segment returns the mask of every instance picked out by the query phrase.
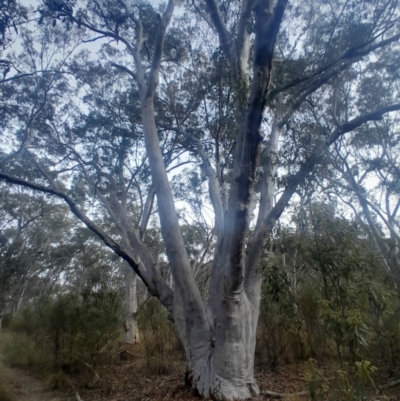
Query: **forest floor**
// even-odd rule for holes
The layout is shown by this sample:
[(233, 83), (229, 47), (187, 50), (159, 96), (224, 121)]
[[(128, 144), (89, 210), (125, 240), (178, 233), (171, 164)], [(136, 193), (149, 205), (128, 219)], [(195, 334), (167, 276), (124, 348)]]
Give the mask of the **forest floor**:
[[(107, 401), (161, 401), (165, 400), (186, 401), (199, 401), (199, 398), (183, 385), (183, 374), (166, 375), (145, 377), (145, 376), (132, 374), (129, 363), (117, 373), (115, 369), (108, 377), (104, 378), (92, 388), (80, 388), (78, 397), (75, 391), (66, 389), (61, 392), (49, 390), (48, 385), (31, 374), (18, 369), (6, 367), (0, 364), (0, 401)], [(304, 381), (296, 377), (296, 373), (293, 369), (290, 373), (286, 371), (284, 379), (282, 374), (258, 374), (259, 383), (266, 381), (270, 384), (268, 388), (278, 393), (294, 393), (304, 389)], [(289, 397), (294, 400), (308, 400), (308, 397)], [(264, 395), (259, 399), (268, 399), (270, 396)]]
[[(178, 401), (200, 401), (195, 395), (183, 385), (184, 378), (182, 373), (155, 375), (144, 374), (143, 369), (137, 369), (137, 361), (126, 361), (106, 371), (101, 372), (100, 379), (90, 387), (80, 385), (78, 394), (72, 384), (61, 391), (54, 391), (49, 389), (48, 380), (42, 380), (35, 376), (33, 372), (28, 372), (4, 366), (0, 357), (0, 401), (153, 401), (173, 400)], [(258, 371), (257, 379), (261, 389), (259, 400), (278, 399), (297, 401), (309, 401), (309, 385), (304, 376), (304, 364), (294, 364), (282, 367), (278, 372), (264, 371)], [(379, 401), (400, 401), (400, 385), (394, 385), (378, 393), (374, 390), (368, 391), (370, 395), (364, 400)], [(354, 398), (342, 398), (342, 393), (335, 401), (343, 401)], [(332, 397), (314, 398), (318, 400), (332, 400)], [(326, 377), (330, 376), (329, 371), (325, 371)]]
[(0, 357), (0, 401), (63, 401), (68, 399), (53, 391), (49, 391), (45, 383), (35, 378), (31, 375), (19, 369), (6, 367), (1, 360), (1, 354)]
[[(184, 376), (183, 372), (170, 375), (149, 376), (141, 374), (134, 374), (128, 361), (124, 366), (122, 366), (109, 377), (107, 382), (95, 389), (83, 393), (83, 398), (87, 401), (160, 401), (168, 400), (181, 401), (199, 401), (199, 398), (191, 390), (184, 386)], [(273, 373), (269, 371), (257, 373), (257, 380), (263, 393), (257, 400), (266, 400), (270, 398), (275, 398), (273, 393), (285, 394), (306, 393), (287, 398), (292, 400), (305, 401), (309, 400), (307, 388), (307, 384), (301, 374), (302, 365), (290, 365), (281, 371)]]
[[(154, 401), (172, 400), (177, 401), (199, 401), (199, 398), (191, 390), (184, 386), (184, 376), (182, 372), (171, 375), (148, 376), (141, 374), (135, 374), (132, 370), (128, 361), (126, 364), (115, 371), (100, 385), (96, 388), (82, 392), (82, 398), (86, 401)], [(269, 370), (258, 370), (256, 376), (261, 392), (260, 396), (253, 400), (260, 401), (274, 399), (280, 399), (290, 401), (311, 401), (310, 392), (310, 385), (304, 374), (306, 362), (284, 366), (273, 372)], [(380, 390), (371, 386), (367, 386), (365, 398), (354, 398), (344, 390), (339, 390), (332, 384), (334, 372), (331, 366), (320, 370), (330, 387), (324, 395), (318, 393), (313, 399), (317, 401), (347, 401), (352, 400), (377, 401), (400, 401), (400, 381), (389, 381), (385, 378), (379, 378), (379, 384), (391, 384), (387, 388)]]

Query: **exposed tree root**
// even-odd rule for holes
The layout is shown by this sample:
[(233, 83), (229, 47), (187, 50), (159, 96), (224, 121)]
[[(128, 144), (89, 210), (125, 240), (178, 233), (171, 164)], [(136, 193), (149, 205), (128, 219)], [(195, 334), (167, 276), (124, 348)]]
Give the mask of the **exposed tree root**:
[(268, 391), (262, 391), (261, 394), (265, 396), (267, 397), (265, 398), (276, 399), (280, 399), (289, 398), (297, 396), (305, 396), (309, 393), (307, 391), (303, 391), (291, 394), (279, 393), (266, 390)]
[(400, 385), (400, 379), (398, 380), (396, 380), (388, 383), (384, 385), (378, 387), (379, 390), (382, 390), (394, 387)]

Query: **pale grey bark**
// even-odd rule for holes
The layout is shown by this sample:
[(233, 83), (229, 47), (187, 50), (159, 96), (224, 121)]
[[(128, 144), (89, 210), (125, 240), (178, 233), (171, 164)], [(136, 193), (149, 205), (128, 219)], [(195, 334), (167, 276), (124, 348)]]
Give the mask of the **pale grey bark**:
[(126, 263), (124, 263), (124, 279), (125, 293), (124, 316), (124, 322), (125, 342), (132, 344), (135, 344), (139, 342), (139, 333), (136, 316), (138, 307), (137, 288), (137, 276), (134, 272), (132, 268)]
[(155, 192), (154, 185), (151, 185), (145, 202), (142, 214), (142, 217), (140, 225), (140, 232), (141, 238), (143, 241), (145, 234), (149, 221), (153, 206), (155, 196)]
[(208, 184), (210, 200), (214, 210), (215, 218), (215, 227), (218, 238), (222, 234), (224, 225), (225, 215), (225, 208), (223, 203), (224, 189), (220, 184), (219, 175), (212, 165), (210, 160), (205, 150), (200, 141), (191, 135), (179, 129), (178, 132), (184, 135), (195, 145), (198, 154), (203, 163), (203, 169), (206, 175), (208, 180)]
[(24, 298), (26, 289), (27, 288), (28, 280), (26, 280), (24, 284), (21, 292), (19, 296), (18, 301), (16, 308), (16, 312), (20, 311), (23, 305)]

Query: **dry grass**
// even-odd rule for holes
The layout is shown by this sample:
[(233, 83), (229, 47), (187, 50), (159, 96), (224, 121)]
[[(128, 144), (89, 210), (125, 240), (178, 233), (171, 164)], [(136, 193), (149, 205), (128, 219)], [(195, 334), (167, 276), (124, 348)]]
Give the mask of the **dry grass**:
[[(1, 365), (1, 358), (0, 361), (0, 401), (17, 401), (9, 383), (9, 379), (7, 373), (7, 372)], [(1, 353), (4, 343), (6, 336), (4, 332), (0, 332), (0, 343), (2, 346), (0, 349), (0, 353)]]
[(17, 401), (17, 399), (14, 394), (8, 382), (6, 373), (2, 367), (0, 367), (0, 401)]
[[(139, 344), (135, 346), (121, 344), (119, 350), (111, 358), (95, 368), (99, 378), (94, 381), (90, 381), (83, 375), (68, 375), (62, 372), (45, 373), (40, 381), (26, 374), (21, 370), (0, 365), (0, 401), (38, 401), (75, 399), (75, 394), (77, 390), (84, 401), (92, 401), (198, 401), (199, 399), (191, 390), (184, 386), (185, 363), (180, 352), (170, 350), (167, 357), (156, 356), (150, 357), (145, 355), (145, 347)], [(306, 363), (298, 363), (280, 366), (274, 371), (258, 369), (256, 376), (262, 391), (261, 396), (257, 400), (264, 400), (269, 399), (267, 391), (283, 394), (294, 394), (308, 390), (309, 384), (305, 376), (307, 368)], [(385, 389), (381, 394), (376, 394), (374, 388), (368, 388), (368, 393), (375, 396), (371, 400), (384, 401), (400, 401), (400, 386)], [(329, 364), (318, 368), (331, 385), (337, 366)], [(307, 395), (285, 398), (300, 401), (311, 401)], [(378, 385), (385, 384), (392, 379), (387, 377), (379, 377)], [(54, 388), (61, 391), (61, 396), (53, 392)], [(4, 337), (0, 334), (0, 344), (4, 344)], [(344, 401), (340, 396), (334, 401)], [(329, 400), (335, 399), (330, 396)]]

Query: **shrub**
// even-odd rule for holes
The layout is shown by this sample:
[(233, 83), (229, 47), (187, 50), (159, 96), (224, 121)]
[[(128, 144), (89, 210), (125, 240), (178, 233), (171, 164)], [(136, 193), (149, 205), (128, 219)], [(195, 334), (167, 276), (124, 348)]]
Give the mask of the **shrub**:
[(304, 377), (309, 389), (311, 400), (320, 401), (364, 401), (366, 398), (366, 388), (369, 384), (375, 387), (372, 377), (377, 369), (367, 360), (356, 362), (354, 366), (344, 366), (346, 369), (337, 369), (334, 374), (334, 377), (327, 378), (322, 370), (318, 368), (315, 359), (309, 359), (305, 369)]
[(40, 343), (26, 333), (10, 332), (3, 336), (3, 342), (2, 351), (5, 363), (11, 366), (24, 368), (35, 367), (36, 369), (45, 370), (52, 366), (52, 360), (51, 356), (46, 349), (46, 339)]
[(97, 365), (101, 356), (114, 347), (120, 334), (121, 320), (121, 304), (119, 294), (110, 292), (87, 292), (80, 298), (68, 295), (58, 299), (51, 309), (48, 318), (48, 329), (52, 336), (54, 359), (55, 364), (68, 370), (77, 371), (88, 368), (93, 371)]
[(12, 318), (12, 314), (10, 313), (4, 313), (2, 316), (1, 325), (1, 329), (3, 330), (7, 330), (9, 327), (11, 323)]
[(183, 349), (175, 328), (172, 323), (168, 320), (166, 311), (159, 303), (156, 299), (150, 298), (140, 306), (138, 312), (138, 326), (141, 333), (141, 343), (140, 345), (143, 349), (146, 358), (144, 362), (146, 366), (142, 366), (143, 371), (148, 374), (153, 374), (158, 375), (175, 373), (177, 369), (184, 357)]
[(80, 296), (68, 295), (59, 296), (56, 300), (50, 301), (37, 311), (26, 309), (15, 315), (10, 326), (8, 335), (4, 345), (4, 355), (6, 363), (14, 366), (31, 367), (43, 371), (63, 372), (70, 374), (88, 372), (91, 379), (96, 375), (95, 370), (101, 358), (105, 358), (110, 351), (116, 349), (121, 326), (121, 303), (119, 294), (114, 292), (86, 292)]

